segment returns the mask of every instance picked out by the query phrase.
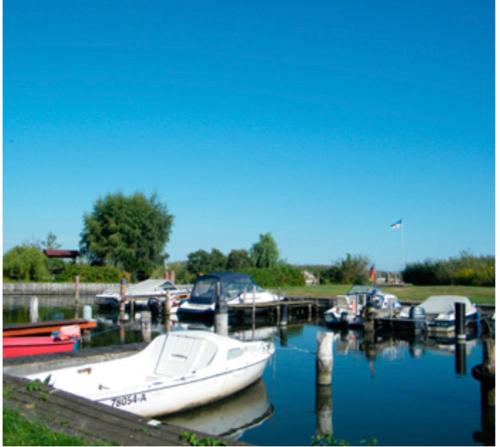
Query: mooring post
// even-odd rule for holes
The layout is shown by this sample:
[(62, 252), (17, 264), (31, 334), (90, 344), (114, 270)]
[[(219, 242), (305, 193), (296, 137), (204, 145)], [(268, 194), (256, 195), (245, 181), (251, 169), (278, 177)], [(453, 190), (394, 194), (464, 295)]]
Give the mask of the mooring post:
[(228, 334), (228, 311), (227, 302), (223, 299), (221, 291), (221, 284), (219, 280), (216, 284), (216, 295), (215, 314), (214, 318), (215, 332), (220, 335), (227, 336)]
[(459, 302), (455, 302), (455, 333), (456, 339), (465, 341), (466, 337), (465, 322), (465, 303)]
[(286, 304), (280, 304), (279, 309), (280, 307), (280, 311), (279, 325), (282, 326), (287, 326), (288, 322), (288, 305)]
[(75, 305), (78, 306), (79, 306), (80, 302), (80, 275), (76, 275), (74, 278), (75, 284)]
[(319, 332), (316, 337), (317, 339), (316, 368), (316, 383), (319, 385), (330, 385), (332, 381), (333, 357), (333, 332)]
[(279, 334), (280, 346), (285, 347), (289, 346), (288, 345), (288, 332), (287, 327), (283, 326), (280, 326), (279, 329)]
[(167, 291), (164, 303), (164, 310), (165, 318), (170, 317), (171, 311), (171, 307), (172, 305), (171, 300), (171, 296), (169, 291)]
[(123, 277), (120, 281), (120, 287), (119, 291), (120, 299), (120, 310), (119, 317), (120, 321), (124, 321), (126, 320), (125, 313), (125, 300), (126, 290), (127, 280)]
[(151, 340), (151, 312), (149, 311), (142, 311), (141, 314), (141, 329), (142, 337), (144, 342), (149, 343)]
[(332, 389), (331, 385), (324, 385), (316, 384), (316, 436), (323, 436), (333, 434), (333, 408)]
[(90, 305), (84, 305), (83, 310), (83, 319), (86, 320), (92, 320), (92, 306)]
[(37, 323), (39, 318), (39, 310), (38, 312), (39, 306), (39, 300), (37, 296), (32, 296), (30, 299), (29, 315), (31, 324), (32, 323)]
[(252, 301), (252, 322), (253, 328), (255, 328), (255, 324), (256, 306), (256, 285), (253, 286)]

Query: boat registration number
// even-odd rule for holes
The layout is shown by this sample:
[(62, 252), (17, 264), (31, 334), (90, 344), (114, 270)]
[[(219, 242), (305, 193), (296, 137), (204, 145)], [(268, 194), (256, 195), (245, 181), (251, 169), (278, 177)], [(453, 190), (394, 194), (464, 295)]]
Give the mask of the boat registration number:
[(120, 396), (119, 397), (111, 398), (112, 402), (112, 407), (121, 407), (129, 405), (140, 402), (146, 401), (147, 399), (145, 393), (135, 393), (137, 394), (132, 394)]

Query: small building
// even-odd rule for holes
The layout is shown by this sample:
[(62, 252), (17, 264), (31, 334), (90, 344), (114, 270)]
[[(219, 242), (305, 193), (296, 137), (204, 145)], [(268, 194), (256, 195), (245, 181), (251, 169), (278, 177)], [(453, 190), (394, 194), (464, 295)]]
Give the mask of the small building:
[(43, 252), (47, 257), (53, 259), (53, 258), (60, 259), (71, 259), (75, 263), (77, 259), (80, 255), (80, 251), (76, 250), (56, 249), (44, 249)]

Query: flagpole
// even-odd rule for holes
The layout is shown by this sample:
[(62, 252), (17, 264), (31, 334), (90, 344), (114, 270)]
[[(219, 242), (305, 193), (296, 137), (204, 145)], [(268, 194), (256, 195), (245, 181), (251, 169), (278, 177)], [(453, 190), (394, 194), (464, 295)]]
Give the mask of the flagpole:
[(402, 264), (402, 269), (404, 270), (406, 264), (405, 259), (405, 255), (404, 236), (404, 222), (402, 222), (401, 225), (401, 246)]

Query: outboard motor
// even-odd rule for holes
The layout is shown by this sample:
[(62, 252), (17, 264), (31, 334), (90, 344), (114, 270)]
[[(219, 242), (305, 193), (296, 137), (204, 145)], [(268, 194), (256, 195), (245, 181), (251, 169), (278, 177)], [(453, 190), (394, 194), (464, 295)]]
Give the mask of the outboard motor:
[(419, 320), (425, 320), (426, 316), (426, 314), (425, 309), (421, 306), (412, 306), (410, 309), (409, 313), (409, 317), (410, 319)]
[(409, 313), (409, 318), (414, 320), (414, 330), (415, 334), (426, 332), (427, 328), (426, 314), (425, 309), (421, 306), (411, 306)]

